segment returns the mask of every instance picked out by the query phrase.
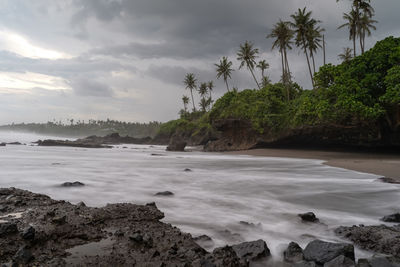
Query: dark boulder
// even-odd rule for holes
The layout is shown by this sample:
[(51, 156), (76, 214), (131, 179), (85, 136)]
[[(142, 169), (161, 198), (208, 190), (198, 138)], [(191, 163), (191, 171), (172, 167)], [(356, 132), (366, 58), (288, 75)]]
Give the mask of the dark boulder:
[(304, 259), (307, 261), (313, 261), (319, 264), (324, 264), (332, 260), (341, 255), (349, 258), (353, 261), (355, 259), (354, 252), (354, 246), (350, 244), (344, 243), (335, 243), (327, 242), (320, 240), (315, 240), (310, 242), (304, 250)]
[(302, 261), (304, 257), (303, 254), (303, 250), (297, 243), (293, 242), (291, 242), (288, 246), (288, 247), (283, 253), (285, 262), (293, 263), (300, 262)]
[(18, 231), (17, 225), (14, 223), (8, 222), (4, 222), (6, 223), (0, 223), (0, 237), (5, 236), (11, 234), (17, 233)]
[(383, 217), (382, 220), (382, 221), (387, 222), (396, 223), (400, 223), (400, 213), (396, 213), (394, 214), (388, 215)]
[(35, 237), (36, 230), (32, 226), (28, 226), (30, 227), (25, 228), (22, 233), (21, 235), (23, 239), (28, 240), (33, 240)]
[(306, 212), (308, 213), (298, 214), (298, 216), (303, 220), (301, 221), (307, 222), (311, 222), (315, 223), (320, 221), (319, 220), (313, 212)]
[(195, 237), (193, 238), (197, 244), (198, 244), (202, 247), (206, 249), (210, 249), (214, 247), (214, 242), (211, 237), (210, 237), (206, 235), (200, 235), (202, 236)]
[(249, 242), (245, 242), (235, 245), (232, 246), (232, 247), (238, 256), (238, 257), (247, 261), (252, 261), (261, 259), (271, 256), (270, 251), (265, 241), (264, 241), (260, 239), (258, 240)]
[(192, 172), (192, 170), (188, 168), (186, 168), (185, 167), (184, 172)]
[(164, 192), (159, 192), (154, 195), (157, 196), (172, 196), (175, 194), (169, 191), (162, 191)]
[(180, 138), (176, 136), (173, 136), (170, 141), (169, 144), (166, 149), (168, 151), (176, 151), (183, 152), (187, 144), (187, 142)]
[(384, 256), (380, 257), (374, 257), (366, 259), (359, 259), (358, 264), (357, 262), (357, 267), (399, 267), (400, 265), (399, 263), (395, 263), (391, 258), (383, 257)]
[(342, 255), (340, 255), (334, 259), (324, 264), (324, 267), (355, 267), (355, 262), (352, 260)]
[(78, 181), (74, 181), (76, 182), (66, 182), (60, 185), (63, 187), (80, 187), (85, 185), (85, 184)]
[(6, 146), (6, 143), (2, 142), (4, 143), (0, 143), (0, 146)]

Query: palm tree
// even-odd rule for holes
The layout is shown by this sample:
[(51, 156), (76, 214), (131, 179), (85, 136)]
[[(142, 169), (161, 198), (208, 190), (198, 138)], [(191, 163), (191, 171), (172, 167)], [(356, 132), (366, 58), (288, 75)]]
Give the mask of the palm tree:
[(344, 27), (347, 27), (349, 31), (349, 40), (352, 40), (353, 42), (353, 56), (356, 57), (356, 40), (358, 32), (357, 28), (358, 21), (358, 16), (357, 12), (353, 9), (350, 13), (344, 13), (343, 15), (343, 19), (346, 21), (348, 21), (337, 28), (340, 29)]
[(302, 9), (298, 9), (296, 13), (291, 15), (292, 20), (294, 21), (289, 23), (293, 28), (295, 32), (296, 36), (295, 40), (296, 46), (302, 48), (306, 56), (308, 66), (311, 80), (312, 81), (312, 85), (314, 88), (314, 81), (310, 63), (310, 60), (308, 54), (308, 49), (307, 36), (310, 30), (318, 21), (315, 20), (311, 18), (312, 11), (306, 12), (306, 7)]
[(205, 97), (205, 96), (208, 92), (208, 83), (201, 83), (199, 87), (198, 91), (201, 97)]
[(263, 60), (259, 61), (256, 67), (260, 69), (261, 70), (262, 78), (266, 77), (265, 76), (264, 74), (265, 70), (269, 68), (269, 64), (265, 61), (267, 60)]
[[(322, 34), (321, 34), (324, 30), (324, 29), (314, 24), (311, 24), (309, 29), (307, 33), (307, 43), (310, 54), (311, 60), (312, 58), (313, 68), (313, 73), (314, 75), (316, 71), (315, 64), (315, 60), (314, 56), (317, 52), (319, 48), (322, 48), (321, 41), (322, 43)], [(319, 21), (315, 21), (316, 24)]]
[(189, 103), (189, 97), (188, 97), (185, 95), (183, 95), (182, 100), (183, 101), (185, 114), (187, 113), (187, 106)]
[[(286, 81), (285, 77), (287, 77), (288, 72), (290, 76), (289, 63), (288, 65), (287, 53), (287, 49), (291, 50), (292, 39), (294, 34), (293, 30), (290, 27), (290, 22), (285, 22), (281, 20), (279, 22), (275, 24), (273, 29), (271, 33), (266, 37), (269, 38), (276, 38), (273, 44), (272, 49), (279, 47), (280, 55), (281, 53), (282, 69), (282, 81)], [(290, 77), (289, 80), (290, 82)]]
[(227, 80), (228, 78), (231, 79), (231, 75), (234, 70), (230, 67), (232, 67), (232, 62), (227, 60), (229, 59), (226, 57), (222, 57), (219, 64), (214, 64), (217, 68), (217, 79), (218, 79), (222, 76), (226, 85), (228, 93), (230, 91), (229, 88), (229, 86)]
[(352, 58), (352, 49), (348, 47), (344, 48), (343, 49), (343, 53), (338, 55), (338, 58), (344, 63), (345, 63), (349, 62)]
[(237, 54), (237, 60), (241, 61), (239, 68), (240, 70), (243, 66), (247, 65), (246, 66), (251, 73), (259, 89), (260, 89), (260, 86), (254, 74), (254, 70), (256, 63), (255, 59), (258, 57), (259, 52), (257, 48), (253, 48), (253, 44), (250, 42), (246, 41), (243, 45), (241, 44), (239, 50)]
[(207, 84), (208, 89), (209, 93), (210, 100), (211, 98), (212, 100), (212, 93), (214, 86), (214, 85), (213, 81), (209, 81)]
[(210, 98), (206, 98), (205, 97), (201, 98), (201, 99), (199, 104), (203, 112), (206, 112), (207, 110), (207, 108), (210, 104)]
[(366, 35), (369, 36), (371, 36), (371, 29), (376, 31), (376, 27), (372, 24), (377, 23), (377, 21), (372, 19), (367, 13), (364, 13), (361, 17), (359, 23), (359, 31), (360, 39), (361, 53), (363, 54), (365, 50), (365, 39)]
[(209, 98), (207, 99), (206, 97), (208, 93), (208, 83), (201, 83), (198, 91), (201, 97), (200, 106), (203, 112), (205, 112), (210, 102)]
[(197, 86), (196, 85), (197, 79), (196, 79), (194, 74), (193, 73), (190, 73), (186, 74), (184, 81), (183, 81), (186, 87), (186, 89), (189, 89), (191, 94), (192, 101), (193, 107), (193, 111), (196, 111), (195, 104), (194, 106), (193, 90), (196, 89)]

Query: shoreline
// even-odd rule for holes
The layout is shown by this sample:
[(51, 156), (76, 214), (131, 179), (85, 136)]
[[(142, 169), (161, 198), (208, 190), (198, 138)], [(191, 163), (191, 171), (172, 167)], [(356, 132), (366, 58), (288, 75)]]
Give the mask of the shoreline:
[(398, 182), (400, 182), (400, 155), (386, 153), (366, 152), (353, 152), (321, 150), (309, 149), (264, 148), (262, 149), (222, 152), (225, 154), (234, 155), (245, 155), (261, 157), (276, 157), (297, 158), (310, 159), (323, 160), (325, 165), (361, 172), (373, 174), (384, 177), (392, 178)]

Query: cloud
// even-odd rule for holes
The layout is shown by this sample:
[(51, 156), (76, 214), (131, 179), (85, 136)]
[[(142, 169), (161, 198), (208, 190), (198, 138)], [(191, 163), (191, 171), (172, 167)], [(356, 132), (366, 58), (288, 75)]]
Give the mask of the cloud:
[(86, 96), (105, 97), (112, 97), (113, 95), (113, 91), (107, 84), (96, 81), (83, 78), (78, 78), (80, 79), (74, 80), (71, 82), (71, 86), (76, 94), (80, 96)]

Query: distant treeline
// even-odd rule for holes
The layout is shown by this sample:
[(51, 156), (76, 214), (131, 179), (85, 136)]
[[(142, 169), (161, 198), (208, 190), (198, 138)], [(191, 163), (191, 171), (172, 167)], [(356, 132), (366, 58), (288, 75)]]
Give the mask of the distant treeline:
[(74, 120), (70, 120), (70, 124), (65, 124), (61, 122), (34, 123), (25, 123), (15, 124), (13, 123), (9, 125), (0, 126), (0, 130), (8, 130), (26, 132), (31, 132), (39, 134), (75, 137), (84, 137), (92, 135), (104, 136), (111, 133), (118, 132), (121, 136), (127, 135), (133, 137), (146, 137), (148, 136), (153, 137), (158, 131), (161, 123), (156, 121), (147, 123), (129, 122), (125, 122), (107, 119), (106, 121), (100, 120), (89, 120), (88, 122), (80, 121), (74, 122)]

